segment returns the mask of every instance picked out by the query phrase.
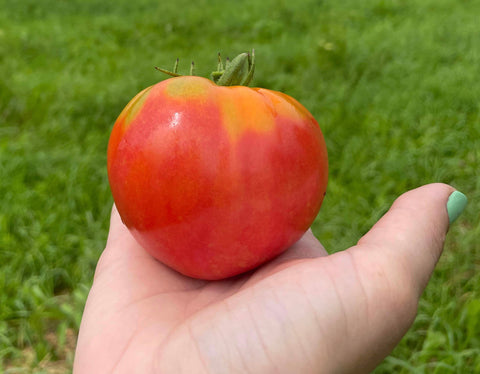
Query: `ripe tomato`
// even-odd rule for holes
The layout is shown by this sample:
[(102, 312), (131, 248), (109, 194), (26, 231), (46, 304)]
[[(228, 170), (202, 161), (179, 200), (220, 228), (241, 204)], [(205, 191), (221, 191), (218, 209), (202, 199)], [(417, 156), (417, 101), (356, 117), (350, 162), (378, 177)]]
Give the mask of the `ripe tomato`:
[(203, 77), (182, 76), (168, 79), (145, 89), (134, 97), (120, 114), (111, 133), (108, 149), (108, 176), (115, 203), (123, 221), (138, 242), (155, 258), (181, 273), (192, 277), (212, 280), (230, 277), (254, 268), (278, 255), (300, 238), (313, 222), (321, 206), (327, 185), (327, 152), (323, 136), (315, 119), (299, 102), (285, 94), (266, 89), (241, 86), (223, 87)]

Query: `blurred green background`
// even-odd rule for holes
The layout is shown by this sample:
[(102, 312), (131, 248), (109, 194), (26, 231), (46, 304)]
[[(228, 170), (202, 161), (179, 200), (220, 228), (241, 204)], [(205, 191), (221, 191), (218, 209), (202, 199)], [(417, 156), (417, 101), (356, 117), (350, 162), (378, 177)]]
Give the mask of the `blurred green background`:
[(448, 234), (445, 252), (423, 296), (414, 326), (375, 373), (480, 373), (480, 253), (478, 216), (480, 191), (480, 29), (478, 25), (480, 2), (472, 0), (380, 0), (352, 1), (208, 0), (166, 2), (143, 0), (131, 1), (71, 0), (0, 0), (0, 373), (63, 373), (71, 370), (76, 335), (97, 260), (105, 244), (111, 201), (106, 172), (106, 148), (111, 127), (123, 107), (138, 91), (164, 78), (153, 66), (171, 67), (178, 56), (181, 70), (187, 74), (192, 58), (198, 75), (207, 76), (216, 66), (217, 53), (231, 57), (255, 47), (257, 64), (254, 85), (285, 92), (302, 102), (316, 117), (326, 137), (330, 164), (330, 180), (326, 199), (313, 230), (331, 253), (352, 246), (404, 191), (431, 182), (446, 182), (468, 195), (470, 204)]

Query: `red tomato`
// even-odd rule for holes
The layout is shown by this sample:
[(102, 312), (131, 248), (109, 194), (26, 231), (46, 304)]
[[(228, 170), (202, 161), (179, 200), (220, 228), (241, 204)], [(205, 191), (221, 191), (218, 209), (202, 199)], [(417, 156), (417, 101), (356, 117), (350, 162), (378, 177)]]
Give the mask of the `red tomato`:
[(319, 210), (326, 191), (327, 179), (327, 151), (321, 130), (312, 115), (296, 100), (282, 93), (260, 88), (250, 88), (243, 86), (222, 87), (207, 79), (193, 76), (184, 76), (165, 80), (142, 91), (126, 106), (115, 123), (108, 146), (108, 174), (114, 200), (123, 221), (138, 242), (155, 258), (181, 273), (192, 277), (211, 280), (226, 278), (252, 269), (280, 254), (300, 238), (313, 222)]

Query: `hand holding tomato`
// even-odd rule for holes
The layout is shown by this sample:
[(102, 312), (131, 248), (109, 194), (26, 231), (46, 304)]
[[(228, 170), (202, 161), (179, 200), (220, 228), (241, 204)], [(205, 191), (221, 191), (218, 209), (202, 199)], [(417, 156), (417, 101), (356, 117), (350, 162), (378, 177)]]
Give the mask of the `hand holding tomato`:
[(122, 223), (117, 211), (113, 209), (107, 246), (99, 261), (82, 320), (75, 358), (74, 374), (122, 373), (234, 373), (239, 372), (262, 373), (368, 373), (393, 349), (413, 321), (418, 300), (441, 253), (443, 240), (449, 224), (445, 205), (454, 188), (436, 183), (403, 194), (382, 219), (352, 248), (329, 256), (310, 231), (279, 257), (249, 273), (225, 280), (210, 282), (183, 276), (160, 263), (147, 254)]
[(280, 254), (300, 238), (311, 225), (321, 207), (327, 184), (327, 151), (321, 130), (312, 115), (296, 100), (282, 93), (260, 88), (250, 88), (240, 85), (251, 81), (254, 66), (252, 56), (242, 54), (232, 61), (226, 69), (213, 74), (213, 81), (195, 76), (179, 76), (165, 80), (142, 91), (126, 106), (115, 123), (108, 146), (108, 172), (112, 193), (122, 220), (142, 247), (161, 262), (188, 276), (210, 280), (227, 278), (253, 269)]

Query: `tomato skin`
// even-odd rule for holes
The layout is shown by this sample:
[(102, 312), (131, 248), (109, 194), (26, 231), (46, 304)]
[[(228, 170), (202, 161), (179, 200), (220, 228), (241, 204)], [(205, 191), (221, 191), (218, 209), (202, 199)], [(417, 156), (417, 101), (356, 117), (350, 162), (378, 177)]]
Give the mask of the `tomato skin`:
[(142, 91), (128, 104), (116, 121), (111, 134), (108, 149), (108, 175), (113, 196), (122, 220), (139, 243), (155, 258), (183, 274), (191, 277), (212, 280), (227, 278), (252, 269), (278, 255), (300, 238), (313, 222), (321, 206), (326, 189), (328, 172), (326, 147), (320, 128), (311, 114), (298, 102), (285, 94), (260, 88), (250, 88), (242, 86), (222, 87), (205, 78), (185, 76), (165, 80)]

